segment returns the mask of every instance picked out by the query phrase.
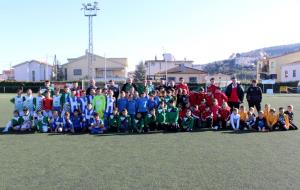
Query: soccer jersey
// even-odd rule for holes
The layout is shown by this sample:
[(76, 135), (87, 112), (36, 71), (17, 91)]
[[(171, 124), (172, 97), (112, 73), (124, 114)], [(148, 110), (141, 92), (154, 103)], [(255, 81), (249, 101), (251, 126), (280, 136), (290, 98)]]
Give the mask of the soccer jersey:
[(79, 100), (80, 110), (82, 114), (86, 109), (88, 101), (88, 97), (86, 96), (82, 96), (84, 97), (80, 97)]
[(68, 102), (70, 106), (70, 112), (73, 113), (76, 108), (78, 111), (79, 106), (77, 105), (79, 104), (78, 99), (76, 96), (71, 96), (68, 98)]
[(110, 114), (114, 113), (113, 112), (115, 102), (115, 98), (113, 97), (107, 96), (106, 99), (106, 108), (105, 113)]
[(43, 107), (43, 102), (44, 96), (38, 96), (33, 99), (33, 100), (35, 108), (35, 111), (41, 111)]
[(166, 119), (166, 108), (161, 108), (160, 106), (157, 110), (156, 115), (157, 115), (156, 120), (158, 123), (165, 123)]
[(96, 112), (100, 115), (100, 118), (103, 118), (104, 113), (106, 104), (106, 97), (103, 95), (98, 95), (94, 97), (93, 102), (93, 107), (94, 107)]
[(16, 96), (10, 100), (12, 101), (10, 102), (14, 103), (15, 106), (15, 110), (19, 110), (17, 111), (22, 112), (23, 110), (23, 97), (21, 96)]
[(43, 101), (43, 110), (47, 111), (51, 111), (52, 110), (53, 100), (52, 98), (44, 98)]
[(24, 107), (28, 108), (31, 112), (34, 111), (34, 107), (33, 96), (29, 96), (27, 95), (23, 97), (23, 107)]
[(182, 121), (182, 125), (183, 129), (189, 129), (189, 130), (193, 129), (194, 123), (194, 118), (191, 116), (185, 116)]
[(53, 99), (53, 109), (57, 110), (58, 112), (61, 108), (61, 95), (54, 95), (52, 99)]

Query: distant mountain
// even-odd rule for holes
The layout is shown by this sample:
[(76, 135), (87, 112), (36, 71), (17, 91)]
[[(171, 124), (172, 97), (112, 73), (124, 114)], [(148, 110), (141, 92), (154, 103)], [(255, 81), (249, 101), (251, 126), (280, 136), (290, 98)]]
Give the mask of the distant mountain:
[(246, 79), (250, 79), (254, 77), (255, 77), (256, 73), (256, 66), (255, 66), (258, 60), (265, 56), (270, 57), (279, 56), (290, 53), (298, 51), (300, 51), (300, 43), (296, 43), (298, 44), (283, 45), (264, 48), (242, 53), (235, 53), (231, 55), (228, 59), (214, 62), (206, 64), (203, 68), (204, 71), (206, 71), (211, 74), (222, 73), (227, 74), (236, 75), (239, 77)]
[(289, 53), (297, 51), (300, 51), (300, 43), (298, 43), (294, 44), (286, 45), (276, 46), (264, 48), (259, 49), (244, 53), (241, 53), (240, 56), (247, 57), (261, 57), (262, 55), (263, 54), (269, 57), (280, 56)]

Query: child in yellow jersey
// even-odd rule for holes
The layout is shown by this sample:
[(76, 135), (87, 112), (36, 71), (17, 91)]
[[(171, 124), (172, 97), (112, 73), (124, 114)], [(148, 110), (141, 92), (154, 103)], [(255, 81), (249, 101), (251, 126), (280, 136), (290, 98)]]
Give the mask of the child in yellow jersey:
[(244, 106), (242, 104), (239, 109), (238, 115), (239, 113), (240, 117), (240, 129), (243, 130), (248, 130), (247, 126), (247, 122), (246, 124), (248, 117), (248, 115), (246, 110)]
[(278, 114), (277, 116), (276, 111), (273, 107), (271, 110), (270, 108), (270, 111), (266, 118), (267, 122), (267, 124), (269, 128), (270, 131), (274, 130), (278, 121)]
[(267, 120), (267, 118), (270, 112), (271, 106), (270, 104), (265, 104), (264, 111), (264, 116)]
[(275, 127), (275, 130), (289, 130), (290, 125), (289, 120), (288, 114), (287, 116), (284, 112), (284, 108), (282, 107), (281, 107), (279, 109), (278, 119), (277, 123)]

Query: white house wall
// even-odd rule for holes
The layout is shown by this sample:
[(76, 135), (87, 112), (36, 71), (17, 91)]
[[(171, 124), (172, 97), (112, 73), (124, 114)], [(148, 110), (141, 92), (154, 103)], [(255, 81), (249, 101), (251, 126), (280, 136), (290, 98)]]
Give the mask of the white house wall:
[[(287, 82), (300, 81), (300, 63), (298, 64), (293, 64), (282, 66), (281, 72), (281, 76), (282, 82)], [(293, 77), (293, 70), (296, 70), (296, 77)], [(285, 74), (285, 70), (286, 71), (288, 72), (288, 76), (286, 78)]]

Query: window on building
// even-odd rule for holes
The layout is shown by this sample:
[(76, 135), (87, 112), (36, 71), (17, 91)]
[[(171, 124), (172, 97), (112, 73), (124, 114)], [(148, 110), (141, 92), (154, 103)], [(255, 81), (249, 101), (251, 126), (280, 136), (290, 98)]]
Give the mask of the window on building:
[(288, 71), (285, 71), (285, 78), (288, 78)]
[(293, 76), (295, 79), (296, 75), (296, 70), (293, 70)]
[(189, 82), (192, 83), (197, 83), (197, 77), (189, 77)]
[(76, 76), (81, 76), (82, 74), (82, 70), (80, 69), (74, 69), (73, 71), (73, 75)]
[[(105, 76), (105, 71), (103, 69), (97, 68), (96, 69), (96, 78), (104, 78)], [(111, 70), (107, 70), (106, 73), (106, 77), (114, 77), (114, 72)]]
[(176, 77), (168, 77), (168, 79), (167, 77), (168, 81), (176, 81)]

